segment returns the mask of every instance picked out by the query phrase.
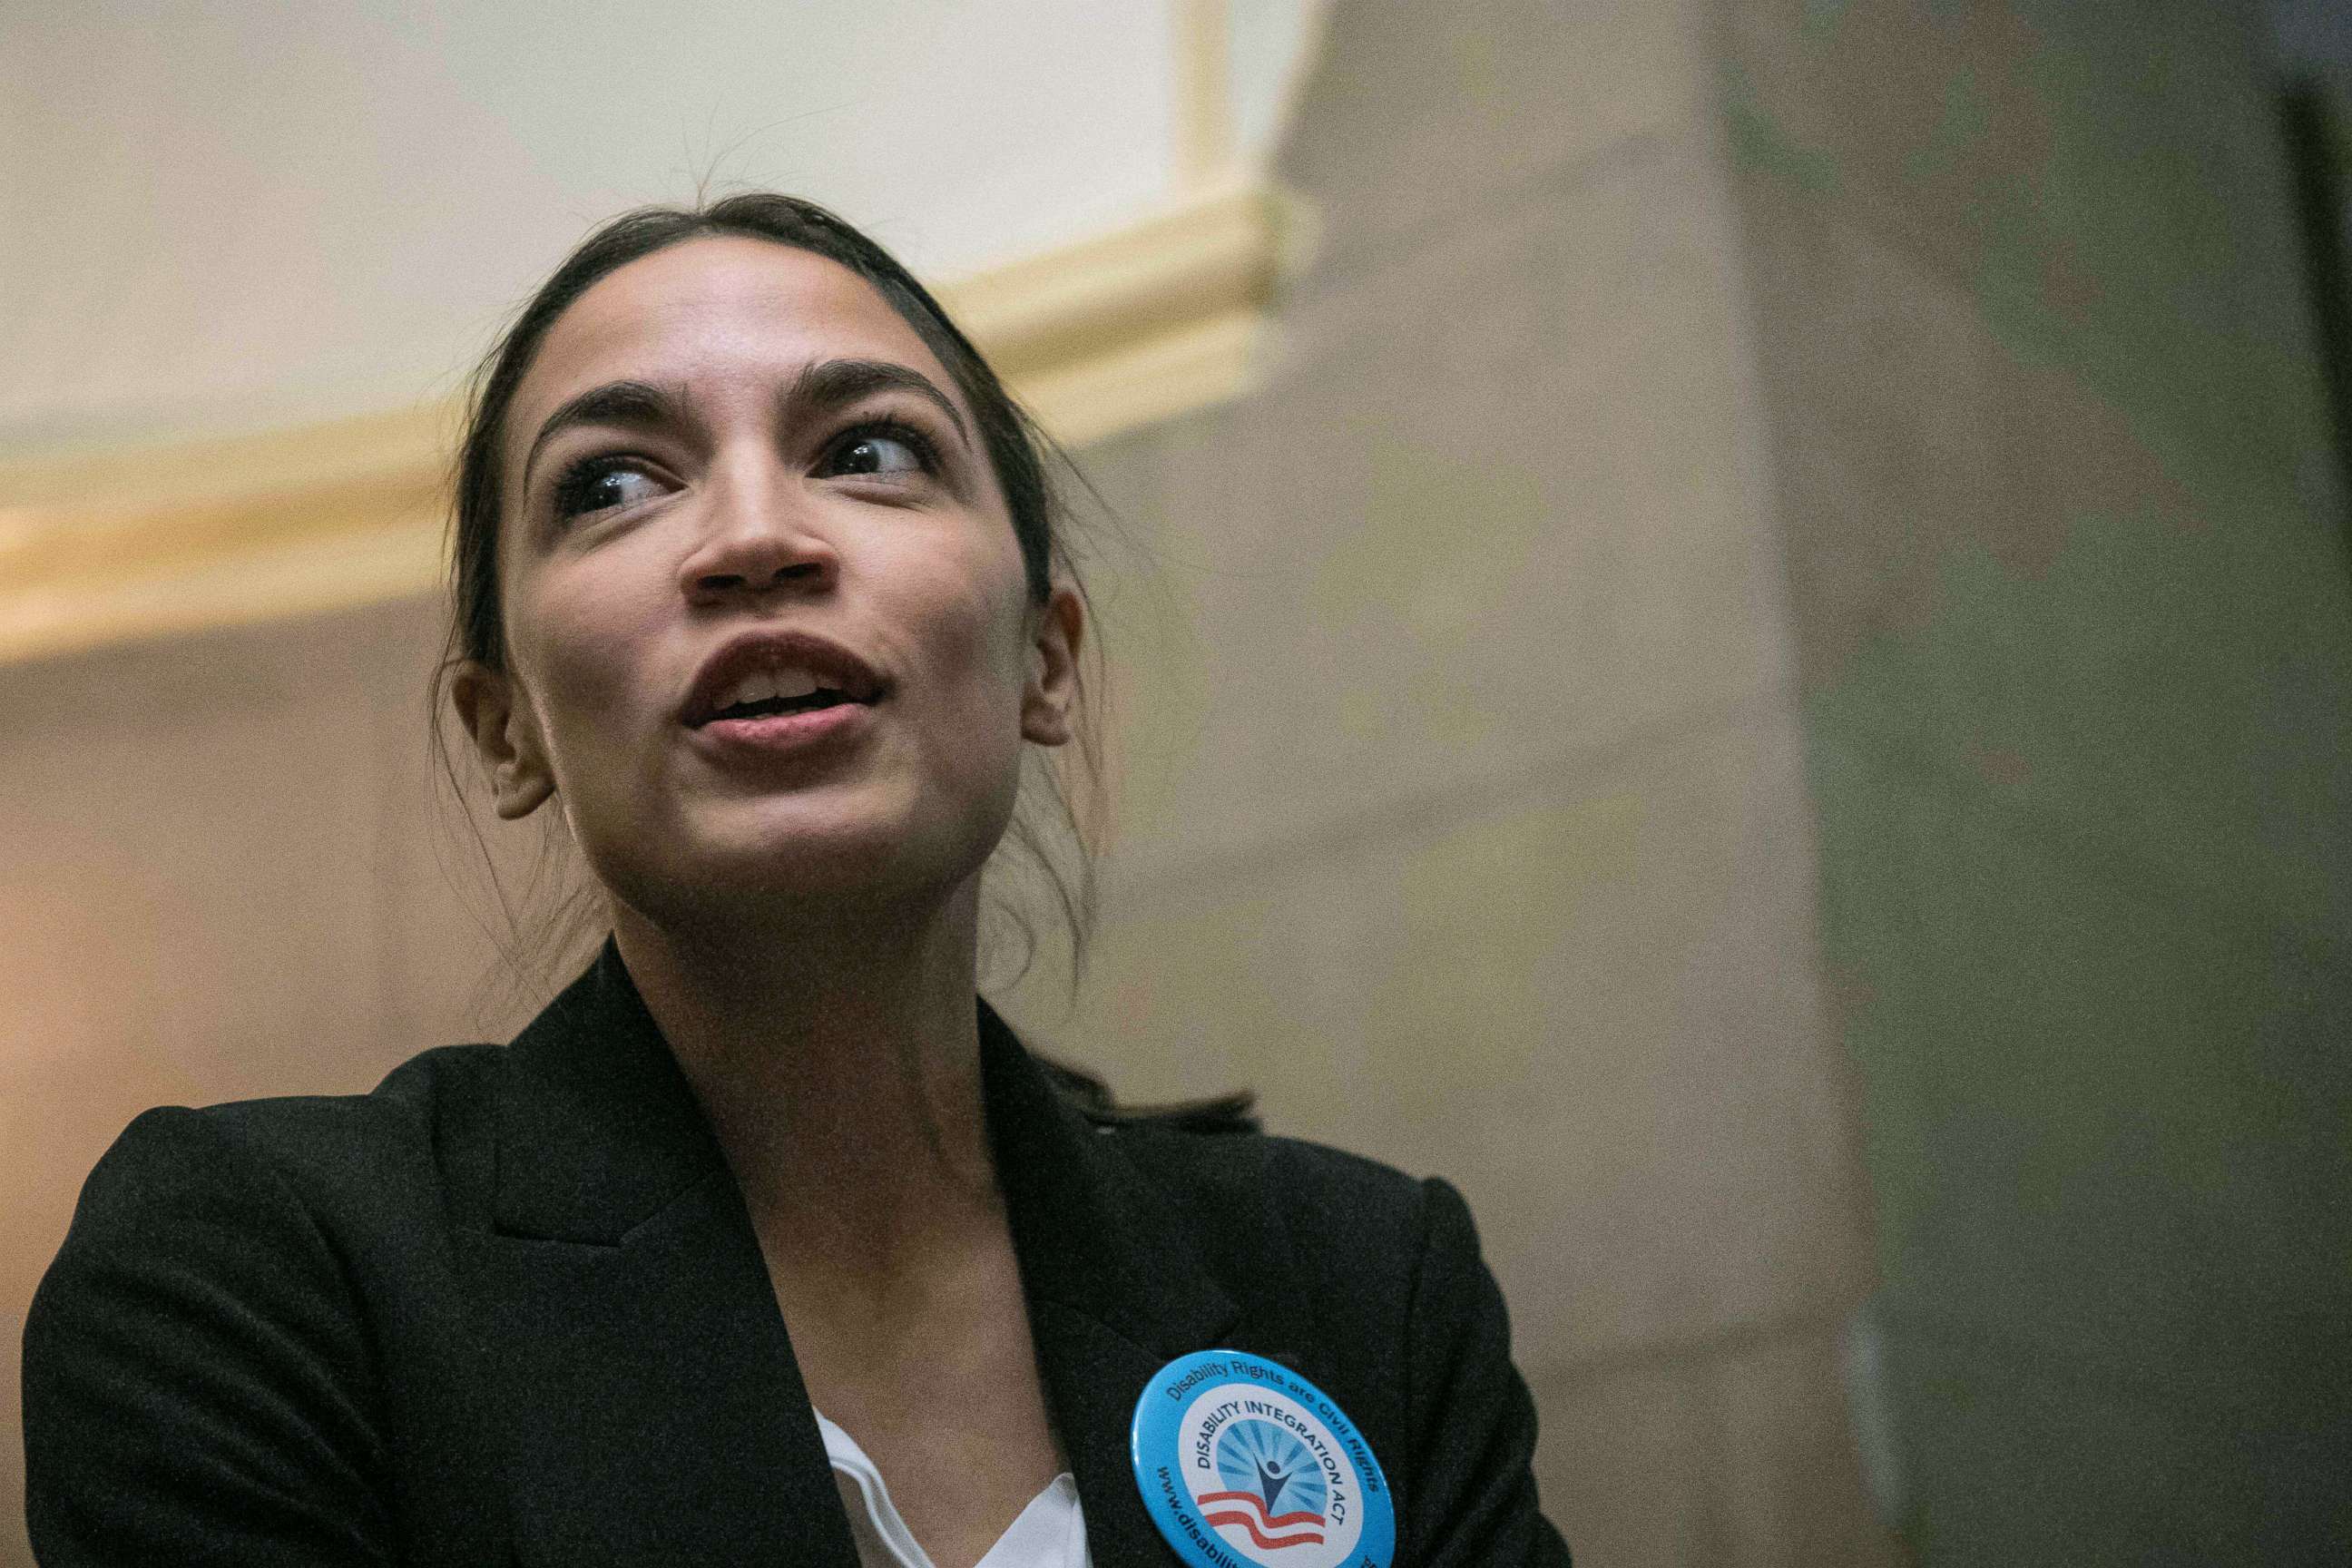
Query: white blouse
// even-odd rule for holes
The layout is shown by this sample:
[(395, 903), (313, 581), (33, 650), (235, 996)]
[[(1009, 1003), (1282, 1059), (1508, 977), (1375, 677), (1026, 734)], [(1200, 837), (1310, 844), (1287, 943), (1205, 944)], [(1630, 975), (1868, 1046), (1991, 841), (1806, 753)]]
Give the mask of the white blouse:
[[(901, 1518), (876, 1466), (847, 1432), (819, 1412), (814, 1414), (864, 1568), (935, 1568)], [(974, 1568), (1091, 1568), (1079, 1499), (1073, 1477), (1066, 1471), (1055, 1478), (1029, 1503)]]

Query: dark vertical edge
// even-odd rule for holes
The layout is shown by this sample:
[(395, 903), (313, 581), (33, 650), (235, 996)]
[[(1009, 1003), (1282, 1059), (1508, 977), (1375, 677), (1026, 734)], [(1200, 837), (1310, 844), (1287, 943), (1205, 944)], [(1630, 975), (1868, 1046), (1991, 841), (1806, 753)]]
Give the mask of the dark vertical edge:
[(2299, 73), (2284, 82), (2279, 99), (2284, 144), (2304, 247), (2306, 275), (2343, 502), (2337, 521), (2348, 550), (2352, 550), (2352, 100), (2351, 95), (2319, 73)]

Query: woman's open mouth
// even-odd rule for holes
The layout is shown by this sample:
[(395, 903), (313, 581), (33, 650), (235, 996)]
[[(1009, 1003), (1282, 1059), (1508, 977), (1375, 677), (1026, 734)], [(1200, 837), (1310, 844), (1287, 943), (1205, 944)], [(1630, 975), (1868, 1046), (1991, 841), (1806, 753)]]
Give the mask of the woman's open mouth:
[[(737, 695), (719, 708), (705, 722), (728, 722), (814, 711), (855, 700), (839, 689), (815, 685), (803, 672), (777, 672), (765, 678), (765, 685), (807, 683), (809, 689), (785, 693), (773, 691), (750, 696)], [(744, 684), (750, 686), (762, 683), (762, 677), (753, 677)]]
[(869, 666), (838, 644), (793, 629), (764, 628), (734, 639), (704, 665), (682, 705), (681, 720), (698, 736), (737, 754), (778, 754), (861, 733), (869, 722), (872, 708), (887, 694), (887, 682)]
[(764, 754), (798, 752), (825, 741), (845, 737), (862, 727), (871, 706), (842, 687), (823, 684), (810, 669), (787, 666), (777, 668), (756, 668), (740, 676), (712, 702), (708, 717), (689, 727), (731, 752)]

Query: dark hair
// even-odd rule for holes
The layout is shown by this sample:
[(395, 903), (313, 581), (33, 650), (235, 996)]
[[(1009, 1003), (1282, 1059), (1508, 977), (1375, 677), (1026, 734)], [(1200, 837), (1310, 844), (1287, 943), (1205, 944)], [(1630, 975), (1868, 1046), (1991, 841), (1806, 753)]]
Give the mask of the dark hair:
[[(594, 284), (629, 262), (704, 236), (755, 238), (811, 253), (845, 267), (873, 287), (944, 364), (973, 412), (982, 446), (1009, 507), (1032, 602), (1044, 603), (1058, 573), (1085, 598), (1068, 534), (1066, 511), (1051, 468), (1076, 474), (1066, 456), (1009, 395), (992, 368), (927, 289), (883, 248), (833, 213), (804, 200), (773, 193), (748, 193), (694, 208), (645, 207), (625, 214), (596, 229), (571, 253), (523, 306), (473, 376), (456, 470), (449, 543), (451, 616), (444, 650), (431, 682), (432, 743), (446, 777), (463, 797), (441, 725), (449, 679), (464, 660), (504, 669), (507, 651), (499, 571), (504, 429), (510, 403), (552, 323)], [(1096, 902), (1095, 838), (1103, 813), (1100, 731), (1086, 668), (1101, 668), (1098, 639), (1089, 637), (1081, 667), (1076, 718), (1076, 764), (1036, 767), (1065, 833), (1058, 835), (1017, 811), (1006, 838), (1049, 886), (1067, 926), (1073, 984), (1082, 969)], [(1035, 957), (1036, 933), (1015, 901), (999, 910), (1024, 943), (1019, 972)], [(513, 938), (518, 922), (492, 863), (489, 875)], [(581, 888), (565, 925), (576, 935)], [(1051, 840), (1063, 836), (1073, 853), (1057, 855)], [(1082, 787), (1083, 813), (1072, 796)]]

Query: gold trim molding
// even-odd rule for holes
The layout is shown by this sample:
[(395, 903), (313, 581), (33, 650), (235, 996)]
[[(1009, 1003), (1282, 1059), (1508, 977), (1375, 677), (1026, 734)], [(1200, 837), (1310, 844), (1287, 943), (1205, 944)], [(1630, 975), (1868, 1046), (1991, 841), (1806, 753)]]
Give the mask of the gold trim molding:
[[(0, 662), (22, 661), (125, 642), (351, 607), (429, 591), (441, 579), (446, 475), (457, 415), (446, 405), (241, 437), (0, 462)], [(1149, 221), (941, 287), (940, 299), (1035, 416), (1063, 442), (1075, 447), (1238, 395), (1248, 384), (1269, 300), (1290, 240), (1285, 201), (1255, 184), (1197, 195)]]

